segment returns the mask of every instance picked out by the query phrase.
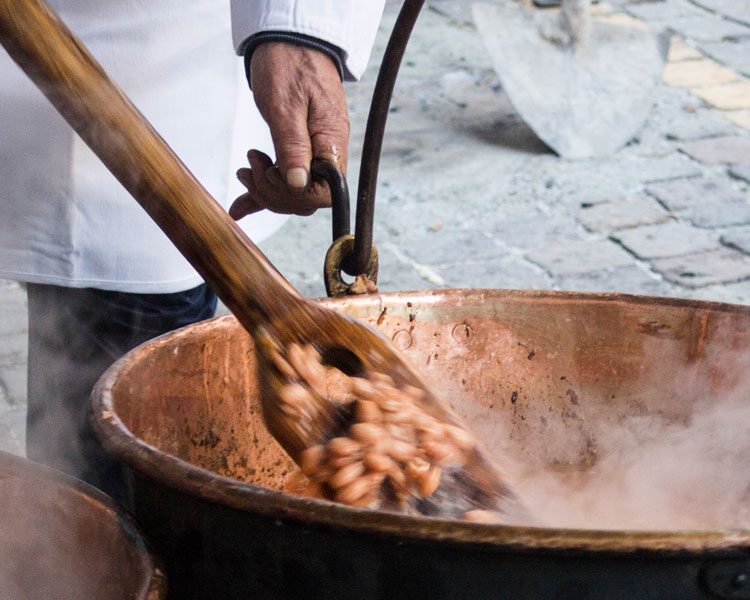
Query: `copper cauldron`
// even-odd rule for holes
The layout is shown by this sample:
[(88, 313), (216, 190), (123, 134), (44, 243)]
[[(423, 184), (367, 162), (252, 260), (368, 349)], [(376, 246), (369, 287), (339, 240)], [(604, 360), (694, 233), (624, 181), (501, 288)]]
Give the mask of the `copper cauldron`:
[[(256, 395), (252, 342), (233, 317), (222, 317), (169, 334), (132, 351), (105, 374), (94, 393), (95, 424), (106, 446), (131, 469), (135, 517), (165, 558), (171, 588), (176, 598), (574, 598), (633, 599), (750, 598), (750, 530), (697, 527), (691, 530), (632, 530), (494, 526), (370, 512), (282, 492), (297, 469), (264, 428)], [(560, 469), (580, 473), (594, 469), (610, 443), (606, 431), (632, 417), (656, 417), (676, 422), (688, 420), (695, 409), (727, 396), (750, 401), (750, 307), (705, 302), (608, 294), (486, 290), (445, 290), (383, 294), (321, 301), (327, 306), (359, 318), (389, 336), (456, 408), (492, 451), (530, 469)]]
[(119, 510), (107, 496), (87, 484), (23, 458), (0, 451), (0, 598), (17, 600), (158, 600), (166, 596), (166, 583), (162, 569), (150, 552), (132, 521)]

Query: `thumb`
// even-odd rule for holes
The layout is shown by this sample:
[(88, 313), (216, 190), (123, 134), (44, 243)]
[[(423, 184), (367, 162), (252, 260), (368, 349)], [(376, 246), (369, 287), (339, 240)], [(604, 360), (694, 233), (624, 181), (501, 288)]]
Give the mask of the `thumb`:
[(280, 173), (287, 184), (291, 189), (301, 191), (308, 185), (310, 165), (312, 154), (311, 141), (307, 123), (307, 115), (303, 110), (295, 113), (277, 114), (269, 125)]

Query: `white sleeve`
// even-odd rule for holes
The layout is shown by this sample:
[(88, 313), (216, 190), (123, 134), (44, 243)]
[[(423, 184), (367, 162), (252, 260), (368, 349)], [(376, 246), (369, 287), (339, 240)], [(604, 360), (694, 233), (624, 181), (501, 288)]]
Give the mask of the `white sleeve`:
[(237, 53), (242, 54), (247, 38), (260, 31), (289, 31), (321, 39), (340, 48), (343, 52), (346, 79), (355, 80), (360, 78), (365, 69), (370, 55), (386, 0), (231, 0), (233, 40)]

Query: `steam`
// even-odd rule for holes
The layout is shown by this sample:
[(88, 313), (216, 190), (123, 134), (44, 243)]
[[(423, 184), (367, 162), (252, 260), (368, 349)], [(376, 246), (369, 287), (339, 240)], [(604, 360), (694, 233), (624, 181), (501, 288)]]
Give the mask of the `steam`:
[(518, 484), (533, 513), (537, 514), (545, 524), (556, 527), (646, 530), (669, 529), (701, 529), (749, 527), (750, 521), (750, 407), (739, 402), (723, 402), (693, 415), (687, 423), (669, 422), (654, 416), (629, 418), (611, 430), (599, 432), (608, 440), (608, 449), (600, 455), (595, 465), (586, 471), (562, 473), (549, 470), (527, 473)]

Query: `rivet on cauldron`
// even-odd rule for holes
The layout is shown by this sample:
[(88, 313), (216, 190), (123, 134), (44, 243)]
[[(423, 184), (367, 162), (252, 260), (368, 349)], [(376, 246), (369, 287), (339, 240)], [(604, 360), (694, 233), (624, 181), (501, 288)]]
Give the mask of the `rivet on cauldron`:
[(408, 349), (411, 345), (413, 340), (411, 334), (406, 329), (402, 329), (395, 332), (392, 337), (392, 340), (397, 347), (402, 350)]
[(459, 343), (465, 343), (471, 336), (473, 332), (471, 328), (468, 324), (464, 323), (460, 323), (454, 327), (451, 334), (454, 340)]
[(724, 560), (710, 565), (703, 570), (703, 580), (709, 591), (720, 598), (735, 599), (750, 599), (750, 565), (747, 560)]

